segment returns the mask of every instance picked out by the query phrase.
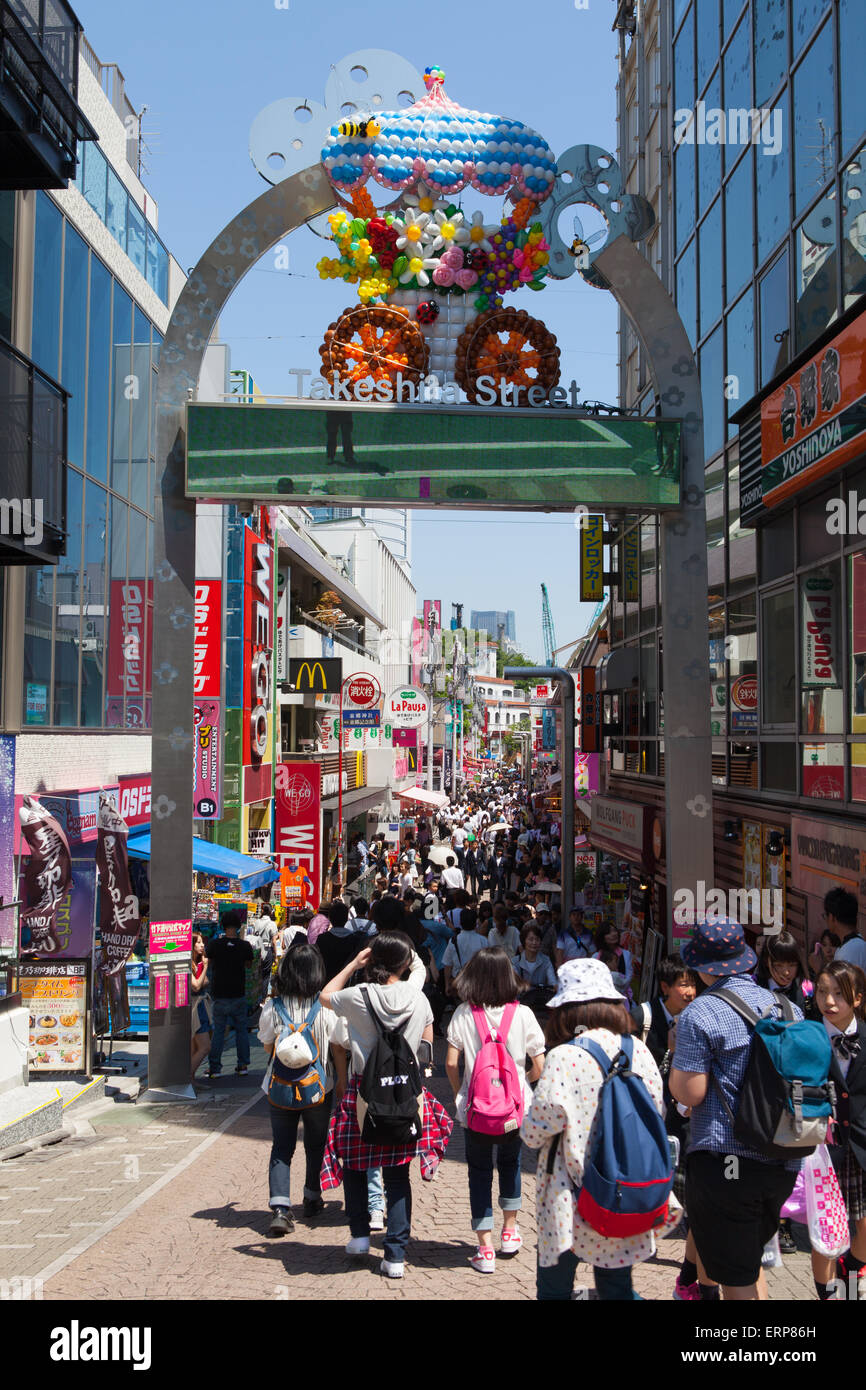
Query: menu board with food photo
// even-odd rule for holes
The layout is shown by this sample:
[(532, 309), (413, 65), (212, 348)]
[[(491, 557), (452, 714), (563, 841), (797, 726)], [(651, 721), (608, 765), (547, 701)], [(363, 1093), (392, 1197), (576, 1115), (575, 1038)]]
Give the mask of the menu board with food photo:
[(82, 961), (41, 961), (22, 964), (19, 971), (22, 1002), (29, 1010), (29, 1071), (87, 1071), (87, 964)]

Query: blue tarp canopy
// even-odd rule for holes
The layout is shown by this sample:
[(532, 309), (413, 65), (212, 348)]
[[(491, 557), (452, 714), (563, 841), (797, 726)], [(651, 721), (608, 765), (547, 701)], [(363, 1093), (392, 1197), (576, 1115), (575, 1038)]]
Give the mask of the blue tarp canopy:
[[(246, 855), (193, 836), (193, 871), (240, 883), (242, 890), (246, 892), (278, 880), (279, 872), (259, 859)], [(132, 830), (128, 838), (128, 851), (130, 856), (149, 859), (151, 855), (151, 835), (149, 825)]]

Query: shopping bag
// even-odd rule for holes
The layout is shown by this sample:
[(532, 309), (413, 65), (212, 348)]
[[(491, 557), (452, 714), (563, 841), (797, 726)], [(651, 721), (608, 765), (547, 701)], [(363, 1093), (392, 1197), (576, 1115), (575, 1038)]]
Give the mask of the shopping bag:
[(781, 1210), (780, 1215), (781, 1219), (789, 1219), (804, 1225), (808, 1224), (808, 1218), (803, 1168), (801, 1164), (793, 1191)]
[(802, 1165), (810, 1241), (814, 1251), (828, 1258), (836, 1259), (850, 1246), (849, 1221), (836, 1174), (826, 1146), (822, 1144), (803, 1160)]

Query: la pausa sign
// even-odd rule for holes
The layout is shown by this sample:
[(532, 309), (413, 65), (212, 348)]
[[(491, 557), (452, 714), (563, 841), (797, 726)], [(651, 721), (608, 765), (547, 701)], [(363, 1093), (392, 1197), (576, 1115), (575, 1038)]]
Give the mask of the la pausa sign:
[[(466, 397), (455, 381), (442, 381), (434, 371), (416, 384), (398, 372), (395, 378), (376, 381), (371, 377), (353, 382), (337, 378), (332, 382), (320, 376), (312, 376), (311, 369), (292, 369), (288, 373), (295, 378), (295, 400), (338, 401), (363, 404), (372, 402), (404, 404), (411, 403), (457, 405), (466, 404)], [(547, 390), (539, 386), (520, 387), (520, 404), (536, 408), (560, 408), (581, 409), (578, 384), (573, 378), (568, 387), (556, 385)], [(476, 406), (506, 406), (514, 403), (514, 384), (490, 375), (480, 375), (476, 383)], [(304, 380), (311, 376), (309, 384)]]
[(386, 721), (396, 728), (411, 728), (419, 726), (428, 718), (429, 702), (424, 692), (415, 687), (400, 686), (390, 694), (386, 703)]

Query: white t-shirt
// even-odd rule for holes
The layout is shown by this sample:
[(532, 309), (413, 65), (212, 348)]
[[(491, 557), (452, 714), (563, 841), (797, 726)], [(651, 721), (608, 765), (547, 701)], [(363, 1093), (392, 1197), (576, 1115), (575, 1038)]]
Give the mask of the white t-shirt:
[(843, 960), (860, 967), (860, 969), (866, 971), (866, 940), (859, 936), (854, 936), (847, 941), (836, 951), (835, 960)]
[[(447, 1042), (463, 1054), (464, 1070), (461, 1086), (456, 1099), (456, 1111), (458, 1122), (465, 1124), (466, 1097), (475, 1061), (483, 1043), (469, 1004), (463, 1003), (455, 1010), (448, 1028)], [(525, 1079), (524, 1070), (527, 1057), (532, 1058), (544, 1053), (544, 1035), (534, 1013), (525, 1006), (519, 1004), (510, 1026), (506, 1046), (508, 1052), (514, 1060), (519, 1074), (524, 1076), (524, 1111), (528, 1110), (532, 1100), (532, 1093)], [(501, 1022), (505, 1006), (484, 1009), (484, 1014), (491, 1029), (497, 1028)]]
[(461, 931), (456, 939), (450, 942), (446, 948), (442, 962), (443, 968), (449, 966), (455, 975), (465, 967), (475, 954), (488, 945), (488, 939), (474, 930), (468, 931)]
[(441, 875), (441, 882), (447, 887), (451, 889), (460, 889), (464, 887), (464, 877), (462, 871), (456, 866), (446, 868)]
[(520, 948), (520, 939), (518, 931), (512, 926), (507, 926), (502, 934), (494, 924), (488, 933), (487, 944), (492, 947), (501, 947), (507, 951), (510, 957), (517, 954)]
[(466, 841), (467, 835), (466, 831), (461, 827), (459, 827), (453, 831), (452, 840), (455, 849), (461, 849)]

